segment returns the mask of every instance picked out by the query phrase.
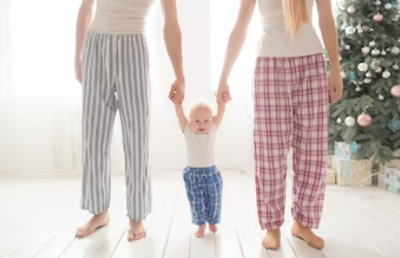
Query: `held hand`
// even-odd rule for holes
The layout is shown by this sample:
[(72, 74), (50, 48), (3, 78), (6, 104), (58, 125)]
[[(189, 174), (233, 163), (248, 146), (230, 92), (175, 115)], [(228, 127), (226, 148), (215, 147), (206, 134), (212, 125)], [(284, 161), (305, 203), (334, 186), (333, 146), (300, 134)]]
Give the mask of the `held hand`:
[(79, 58), (75, 58), (75, 75), (77, 80), (81, 85), (82, 81), (82, 77), (81, 60)]
[(229, 90), (229, 86), (227, 83), (222, 81), (223, 82), (220, 82), (216, 96), (217, 102), (217, 103), (222, 104), (226, 104), (227, 102), (231, 100), (231, 96)]
[(341, 99), (343, 94), (343, 83), (342, 79), (340, 75), (340, 72), (336, 72), (332, 71), (329, 78), (329, 90), (330, 98), (333, 103), (335, 103)]
[(175, 82), (171, 85), (171, 89), (169, 94), (168, 97), (174, 104), (182, 104), (184, 98), (185, 90), (185, 82), (183, 78), (177, 78)]

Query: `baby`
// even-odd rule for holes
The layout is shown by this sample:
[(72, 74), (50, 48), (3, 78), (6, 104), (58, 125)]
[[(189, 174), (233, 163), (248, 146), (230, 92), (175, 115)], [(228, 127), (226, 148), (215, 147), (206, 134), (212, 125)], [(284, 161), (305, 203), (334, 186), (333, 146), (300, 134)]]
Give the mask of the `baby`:
[(210, 106), (204, 101), (197, 101), (190, 107), (188, 117), (186, 117), (181, 104), (175, 104), (176, 114), (186, 142), (188, 162), (188, 166), (184, 170), (183, 176), (191, 211), (192, 223), (198, 226), (195, 236), (203, 238), (207, 222), (211, 232), (217, 232), (217, 225), (220, 221), (223, 183), (221, 175), (216, 166), (215, 159), (215, 152), (214, 148), (215, 142), (216, 132), (221, 122), (225, 109), (225, 104), (218, 104), (217, 114), (213, 117), (213, 112)]

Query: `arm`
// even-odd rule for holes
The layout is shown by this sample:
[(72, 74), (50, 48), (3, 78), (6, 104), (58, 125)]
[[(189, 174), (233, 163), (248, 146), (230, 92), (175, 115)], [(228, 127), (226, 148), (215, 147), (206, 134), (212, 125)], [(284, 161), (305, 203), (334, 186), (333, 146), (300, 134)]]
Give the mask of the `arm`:
[(221, 122), (225, 112), (225, 104), (221, 103), (218, 103), (217, 112), (218, 113), (214, 116), (213, 121), (213, 122), (216, 126), (218, 128)]
[(95, 0), (82, 0), (82, 2), (80, 6), (77, 19), (76, 32), (76, 52), (75, 59), (80, 62), (82, 58), (83, 47), (85, 38), (92, 21), (94, 8)]
[(326, 48), (329, 58), (332, 76), (340, 76), (340, 71), (339, 54), (337, 33), (334, 19), (330, 0), (316, 0), (317, 10), (318, 8), (319, 24), (324, 44)]
[(161, 0), (162, 7), (164, 18), (164, 27), (163, 29), (164, 39), (168, 54), (172, 64), (177, 80), (180, 80), (184, 81), (183, 69), (182, 52), (182, 39), (180, 27), (178, 21), (177, 13), (176, 0)]
[(220, 81), (226, 82), (228, 78), (232, 68), (241, 50), (245, 40), (248, 26), (250, 22), (254, 11), (256, 0), (241, 0), (241, 4), (237, 20), (233, 30), (232, 31), (229, 40), (224, 62), (223, 69), (221, 76)]
[(187, 124), (188, 123), (187, 119), (185, 115), (181, 104), (176, 104), (175, 107), (176, 114), (178, 118), (178, 119), (182, 132), (184, 132)]

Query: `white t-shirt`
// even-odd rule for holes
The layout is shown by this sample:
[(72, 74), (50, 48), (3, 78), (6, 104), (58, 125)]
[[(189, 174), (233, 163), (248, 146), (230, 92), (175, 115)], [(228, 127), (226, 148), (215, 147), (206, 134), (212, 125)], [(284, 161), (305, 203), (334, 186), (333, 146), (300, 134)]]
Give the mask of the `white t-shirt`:
[(184, 132), (184, 136), (186, 143), (188, 163), (189, 167), (201, 168), (215, 166), (215, 142), (217, 127), (213, 124), (209, 133), (205, 134), (198, 134), (194, 132), (189, 128), (189, 123), (187, 125)]
[(97, 0), (96, 13), (93, 21), (90, 30), (95, 32), (111, 34), (129, 34), (144, 33), (145, 20), (149, 10), (154, 1), (155, 0)]
[(285, 27), (282, 0), (258, 0), (258, 5), (261, 17), (263, 30), (262, 37), (258, 45), (257, 57), (292, 57), (310, 55), (320, 53), (323, 51), (322, 45), (318, 36), (312, 24), (312, 13), (314, 2), (314, 0), (306, 0), (308, 15), (309, 15), (310, 23), (304, 24), (298, 33), (294, 38), (291, 38)]

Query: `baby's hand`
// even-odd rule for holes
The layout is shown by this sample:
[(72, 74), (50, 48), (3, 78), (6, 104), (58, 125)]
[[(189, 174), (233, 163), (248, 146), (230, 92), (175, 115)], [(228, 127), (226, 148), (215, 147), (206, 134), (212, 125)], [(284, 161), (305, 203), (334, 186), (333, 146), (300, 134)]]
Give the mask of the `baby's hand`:
[(231, 99), (231, 97), (229, 91), (227, 92), (223, 92), (220, 97), (217, 94), (216, 96), (216, 100), (219, 105), (224, 105), (228, 102), (226, 101)]

